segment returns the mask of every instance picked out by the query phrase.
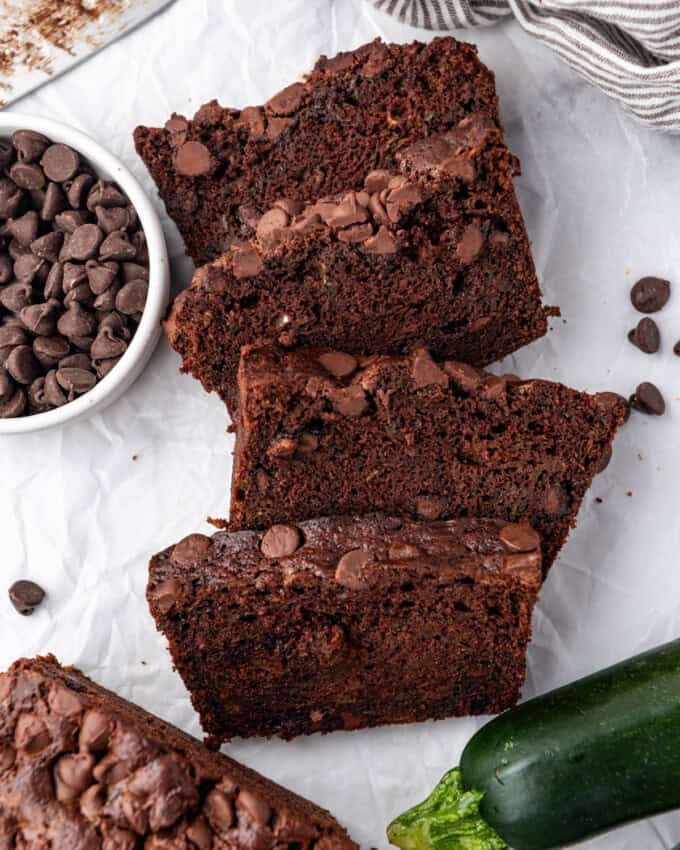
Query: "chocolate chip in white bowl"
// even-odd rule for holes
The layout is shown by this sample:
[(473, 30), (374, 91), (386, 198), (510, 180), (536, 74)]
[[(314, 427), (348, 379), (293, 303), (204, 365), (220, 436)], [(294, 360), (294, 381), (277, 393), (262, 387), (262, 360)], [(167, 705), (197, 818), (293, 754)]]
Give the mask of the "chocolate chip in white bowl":
[(36, 414), (59, 406), (88, 391), (120, 362), (140, 321), (148, 290), (149, 270), (148, 247), (135, 209), (114, 181), (98, 178), (78, 150), (30, 130), (17, 130), (12, 140), (0, 139), (0, 417)]

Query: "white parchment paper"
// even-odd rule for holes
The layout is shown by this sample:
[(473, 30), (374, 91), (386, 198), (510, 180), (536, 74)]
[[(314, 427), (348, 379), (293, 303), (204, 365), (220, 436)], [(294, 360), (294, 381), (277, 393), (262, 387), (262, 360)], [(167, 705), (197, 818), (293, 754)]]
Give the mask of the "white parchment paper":
[[(617, 439), (613, 461), (586, 496), (577, 527), (545, 585), (535, 617), (525, 696), (533, 695), (680, 634), (680, 360), (671, 350), (680, 333), (680, 140), (638, 127), (612, 103), (509, 22), (495, 29), (457, 34), (479, 44), (482, 58), (496, 71), (507, 136), (525, 171), (517, 184), (547, 302), (560, 305), (564, 314), (546, 337), (502, 364), (505, 370), (564, 381), (580, 389), (630, 392), (641, 380), (653, 380), (663, 389), (669, 412), (659, 420), (634, 414)], [(144, 374), (119, 402), (89, 421), (35, 436), (5, 437), (0, 443), (0, 669), (22, 655), (52, 651), (65, 663), (75, 663), (93, 678), (192, 733), (201, 734), (196, 716), (147, 611), (144, 596), (148, 556), (192, 531), (211, 532), (203, 518), (226, 515), (232, 443), (222, 405), (189, 377), (177, 374), (178, 357), (162, 342)], [(319, 54), (355, 47), (379, 35), (395, 42), (429, 38), (373, 10), (362, 0), (178, 0), (152, 21), (13, 107), (76, 124), (123, 157), (153, 193), (153, 186), (133, 151), (131, 132), (136, 123), (161, 124), (173, 110), (189, 114), (212, 96), (237, 107), (260, 102), (310, 67)], [(226, 751), (332, 810), (364, 847), (387, 848), (383, 829), (390, 818), (424, 795), (458, 756), (481, 719), (456, 720), (304, 738), (291, 742), (253, 740), (233, 742)], [(676, 283), (675, 293), (658, 319), (664, 339), (661, 354), (644, 355), (626, 341), (626, 331), (638, 321), (627, 296), (632, 282), (645, 273), (666, 276)], [(680, 839), (680, 815), (666, 815), (585, 844), (593, 850), (667, 850)], [(4, 588), (20, 577), (37, 579), (50, 593), (46, 605), (31, 618), (23, 619), (12, 610)], [(191, 270), (173, 226), (166, 220), (177, 290), (188, 281)]]

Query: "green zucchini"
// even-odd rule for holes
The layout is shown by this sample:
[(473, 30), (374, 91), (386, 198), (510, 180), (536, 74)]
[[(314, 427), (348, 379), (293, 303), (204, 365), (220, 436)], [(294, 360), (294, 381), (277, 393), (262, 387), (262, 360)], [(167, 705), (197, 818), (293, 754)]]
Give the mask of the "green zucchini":
[(626, 823), (680, 807), (680, 640), (676, 640), (510, 709), (481, 727), (464, 749), (459, 767), (448, 772), (427, 799), (395, 819), (387, 830), (389, 841), (404, 850), (501, 850), (509, 846), (517, 850), (554, 850), (592, 837)]

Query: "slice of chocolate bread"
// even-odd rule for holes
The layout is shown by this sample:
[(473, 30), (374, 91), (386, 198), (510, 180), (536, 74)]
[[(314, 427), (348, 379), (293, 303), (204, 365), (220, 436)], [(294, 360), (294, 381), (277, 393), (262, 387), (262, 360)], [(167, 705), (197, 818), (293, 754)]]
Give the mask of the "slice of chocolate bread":
[(374, 516), (314, 519), (295, 526), (277, 524), (264, 533), (249, 531), (190, 536), (151, 559), (147, 597), (157, 625), (168, 639), (173, 661), (188, 688), (205, 730), (215, 744), (234, 736), (295, 735), (464, 715), (497, 713), (516, 703), (524, 680), (526, 647), (530, 637), (532, 611), (542, 578), (539, 536), (528, 526), (493, 520), (467, 519), (424, 523)]
[(572, 526), (582, 498), (608, 452), (617, 429), (624, 417), (625, 401), (613, 393), (590, 395), (544, 380), (522, 381), (513, 376), (497, 377), (456, 361), (436, 363), (423, 348), (404, 356), (374, 356), (360, 360), (340, 352), (288, 352), (274, 346), (244, 347), (239, 372), (239, 404), (236, 419), (236, 447), (231, 506), (230, 529), (265, 528), (277, 522), (298, 522), (307, 518), (376, 511), (434, 519), (467, 516), (492, 516), (513, 522), (528, 521), (541, 535), (544, 571), (550, 567)]
[(426, 44), (415, 42), (409, 45), (383, 44), (379, 39), (356, 50), (329, 59), (323, 55), (305, 81), (292, 84), (261, 106), (242, 109), (223, 108), (215, 101), (202, 106), (191, 121), (175, 114), (163, 128), (137, 127), (134, 136), (136, 148), (155, 181), (168, 212), (178, 226), (190, 255), (199, 264), (220, 256), (232, 242), (252, 236), (257, 219), (280, 198), (305, 201), (360, 187), (365, 176), (373, 168), (395, 168), (397, 151), (414, 140), (450, 129), (471, 113), (481, 113), (498, 125), (497, 100), (493, 74), (478, 60), (476, 47), (444, 36)]
[(462, 359), (481, 366), (498, 359), (546, 333), (546, 321), (527, 236), (512, 184), (516, 165), (493, 121), (475, 113), (446, 134), (423, 139), (395, 153), (397, 172), (373, 171), (364, 178), (362, 190), (329, 197), (306, 206), (284, 199), (258, 221), (256, 240), (232, 246), (221, 258), (197, 271), (191, 286), (177, 296), (165, 327), (171, 345), (183, 356), (183, 369), (201, 380), (207, 391), (216, 390), (233, 411), (240, 347), (262, 340), (277, 341), (287, 347), (329, 346), (353, 353), (398, 353), (424, 343), (438, 357)]
[(0, 847), (30, 850), (142, 850), (215, 850), (228, 847), (237, 850), (359, 850), (329, 813), (224, 756), (210, 752), (196, 740), (97, 685), (73, 668), (62, 668), (53, 656), (15, 662), (8, 672), (0, 676)]

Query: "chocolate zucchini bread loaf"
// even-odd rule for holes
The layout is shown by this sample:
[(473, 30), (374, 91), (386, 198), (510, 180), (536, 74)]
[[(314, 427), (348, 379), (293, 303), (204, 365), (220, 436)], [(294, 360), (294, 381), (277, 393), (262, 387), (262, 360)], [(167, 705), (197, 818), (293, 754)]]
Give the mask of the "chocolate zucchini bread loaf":
[(359, 850), (357, 846), (327, 812), (222, 755), (209, 752), (198, 741), (91, 682), (76, 669), (60, 667), (54, 656), (16, 662), (0, 679), (0, 847), (4, 850), (143, 850), (217, 850), (221, 847), (248, 850)]
[(513, 376), (497, 377), (457, 361), (435, 362), (423, 348), (404, 356), (373, 356), (360, 360), (340, 352), (286, 351), (271, 345), (244, 347), (239, 370), (239, 402), (236, 419), (236, 446), (229, 529), (258, 528), (315, 517), (380, 511), (399, 516), (413, 515), (429, 519), (490, 515), (512, 522), (529, 522), (541, 536), (544, 572), (550, 567), (575, 520), (583, 496), (610, 449), (616, 430), (624, 419), (625, 401), (613, 393), (586, 394), (545, 380), (522, 381)]
[(365, 177), (361, 190), (328, 197), (309, 205), (283, 200), (260, 218), (254, 240), (232, 246), (221, 258), (197, 271), (191, 286), (178, 295), (165, 326), (171, 345), (183, 356), (183, 369), (201, 380), (207, 391), (216, 390), (233, 410), (239, 354), (242, 345), (268, 339), (288, 347), (329, 346), (353, 353), (396, 353), (424, 343), (435, 355), (483, 365), (500, 358), (545, 333), (547, 327), (527, 237), (511, 181), (516, 167), (497, 126), (482, 114), (468, 116), (447, 134), (425, 138), (395, 153), (396, 171), (372, 171)]
[(151, 559), (147, 596), (157, 625), (168, 639), (174, 664), (187, 685), (206, 732), (215, 744), (234, 736), (295, 735), (464, 715), (496, 713), (516, 703), (525, 674), (525, 651), (530, 637), (531, 615), (542, 578), (539, 536), (528, 526), (493, 520), (467, 519), (424, 523), (374, 516), (315, 519), (294, 525), (275, 525), (263, 534), (251, 531), (190, 536)]
[(257, 220), (281, 198), (302, 202), (360, 187), (370, 169), (395, 168), (397, 150), (419, 138), (448, 130), (472, 113), (480, 113), (498, 125), (497, 100), (493, 74), (478, 60), (476, 47), (444, 36), (427, 44), (393, 45), (377, 41), (330, 59), (323, 55), (305, 81), (292, 84), (260, 106), (237, 109), (223, 108), (215, 101), (202, 106), (191, 121), (175, 114), (163, 128), (137, 127), (134, 136), (136, 148), (155, 181), (168, 212), (178, 226), (190, 255), (199, 264), (219, 257), (234, 241), (252, 237)]

